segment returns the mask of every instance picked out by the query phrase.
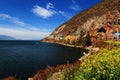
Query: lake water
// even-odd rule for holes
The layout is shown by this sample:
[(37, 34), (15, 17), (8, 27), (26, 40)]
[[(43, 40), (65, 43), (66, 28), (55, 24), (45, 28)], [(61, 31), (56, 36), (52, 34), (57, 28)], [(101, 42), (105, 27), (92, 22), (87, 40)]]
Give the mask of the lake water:
[(45, 43), (38, 41), (0, 41), (0, 78), (6, 77), (10, 75), (16, 76), (17, 78), (21, 78), (21, 80), (27, 80), (28, 77), (32, 77), (37, 71), (41, 69), (45, 69), (47, 65), (54, 66), (59, 65), (57, 64), (62, 64), (67, 63), (68, 60), (71, 63), (75, 61), (80, 58), (80, 57), (84, 55), (82, 54), (83, 50), (78, 48), (73, 48), (60, 45), (54, 44)]

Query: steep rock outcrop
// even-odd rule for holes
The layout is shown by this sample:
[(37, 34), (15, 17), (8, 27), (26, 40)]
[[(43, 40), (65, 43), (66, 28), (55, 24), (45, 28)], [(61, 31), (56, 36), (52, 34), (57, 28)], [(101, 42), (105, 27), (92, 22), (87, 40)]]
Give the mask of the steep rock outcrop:
[(57, 28), (55, 30), (50, 36), (43, 40), (43, 41), (48, 42), (54, 42), (70, 44), (77, 45), (86, 45), (86, 36), (89, 34), (92, 44), (93, 45), (95, 45), (97, 41), (103, 40), (118, 39), (115, 34), (116, 33), (120, 32), (120, 1), (118, 0), (103, 0), (102, 2), (89, 9), (82, 12), (78, 14), (72, 18), (68, 21)]

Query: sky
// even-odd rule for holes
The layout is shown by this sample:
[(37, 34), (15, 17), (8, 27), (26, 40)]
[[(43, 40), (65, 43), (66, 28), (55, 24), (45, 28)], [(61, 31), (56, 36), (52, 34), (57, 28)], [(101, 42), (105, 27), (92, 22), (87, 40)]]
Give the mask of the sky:
[(50, 35), (55, 29), (56, 28), (67, 21), (68, 20), (72, 18), (72, 17), (80, 12), (85, 10), (91, 7), (100, 2), (102, 1), (100, 0), (0, 0), (0, 35), (5, 35), (13, 37), (17, 39), (26, 40), (38, 40), (46, 37)]

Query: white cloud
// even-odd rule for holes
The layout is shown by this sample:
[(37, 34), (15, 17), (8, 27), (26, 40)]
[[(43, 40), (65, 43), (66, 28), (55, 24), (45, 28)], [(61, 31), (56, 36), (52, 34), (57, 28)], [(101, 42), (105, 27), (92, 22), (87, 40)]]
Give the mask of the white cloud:
[(59, 11), (57, 12), (63, 15), (65, 12), (63, 11)]
[(71, 9), (75, 11), (79, 11), (80, 9), (79, 5), (77, 4), (75, 0), (72, 0), (72, 4), (73, 3), (70, 7)]
[(65, 17), (68, 18), (70, 18), (70, 16), (66, 15), (64, 11), (58, 11), (58, 14), (60, 14)]
[(15, 17), (13, 17), (7, 14), (1, 14), (0, 12), (0, 18), (4, 20), (7, 20), (18, 25), (23, 25), (21, 26), (26, 25), (27, 25), (27, 24)]
[(75, 11), (81, 10), (80, 9), (79, 5), (73, 5), (72, 4), (71, 9)]
[[(32, 10), (32, 12), (38, 16), (42, 17), (43, 18), (47, 18), (52, 16), (57, 13), (53, 10), (50, 10), (37, 5), (36, 4)], [(50, 7), (49, 6), (49, 8), (50, 8)]]
[(49, 9), (54, 9), (54, 5), (53, 4), (49, 2), (49, 3), (46, 4), (46, 8)]
[(34, 7), (32, 10), (33, 13), (38, 16), (45, 19), (52, 16), (56, 14), (58, 15), (58, 14), (63, 16), (67, 18), (69, 17), (65, 14), (65, 12), (60, 10), (56, 10), (53, 4), (49, 2), (49, 3), (46, 4), (46, 8), (36, 5)]
[(12, 17), (6, 14), (1, 14), (0, 12), (0, 18), (5, 19), (10, 19)]
[(0, 13), (0, 19), (6, 21), (4, 22), (9, 21), (11, 22), (9, 23), (13, 23), (17, 25), (10, 25), (6, 23), (7, 24), (0, 24), (0, 34), (3, 35), (11, 36), (17, 39), (29, 40), (32, 39), (41, 39), (48, 36), (51, 32), (51, 30), (47, 29), (40, 29), (36, 27), (35, 27), (32, 25), (26, 23), (20, 20), (19, 18), (13, 17), (7, 14)]
[(0, 27), (0, 33), (1, 35), (5, 35), (13, 37), (17, 39), (29, 40), (34, 39), (39, 39), (37, 38), (41, 39), (46, 37), (52, 32), (48, 31), (47, 31), (35, 29), (30, 30), (26, 29), (22, 29), (8, 28)]
[(76, 1), (74, 0), (72, 0), (72, 3), (76, 4)]

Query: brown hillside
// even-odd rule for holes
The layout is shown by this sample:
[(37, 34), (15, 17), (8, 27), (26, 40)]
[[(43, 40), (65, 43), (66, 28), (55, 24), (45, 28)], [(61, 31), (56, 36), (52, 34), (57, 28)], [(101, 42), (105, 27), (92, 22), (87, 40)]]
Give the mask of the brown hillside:
[(84, 45), (86, 44), (86, 39), (87, 35), (89, 35), (93, 45), (94, 45), (96, 41), (111, 39), (115, 39), (118, 38), (114, 35), (116, 32), (120, 32), (120, 0), (103, 0), (102, 2), (89, 9), (79, 13), (79, 14), (76, 15), (68, 21), (57, 28), (56, 29), (48, 38), (44, 39), (44, 41), (51, 42), (57, 42), (62, 43), (71, 44), (75, 45), (73, 44), (81, 45), (81, 42), (83, 46)]

